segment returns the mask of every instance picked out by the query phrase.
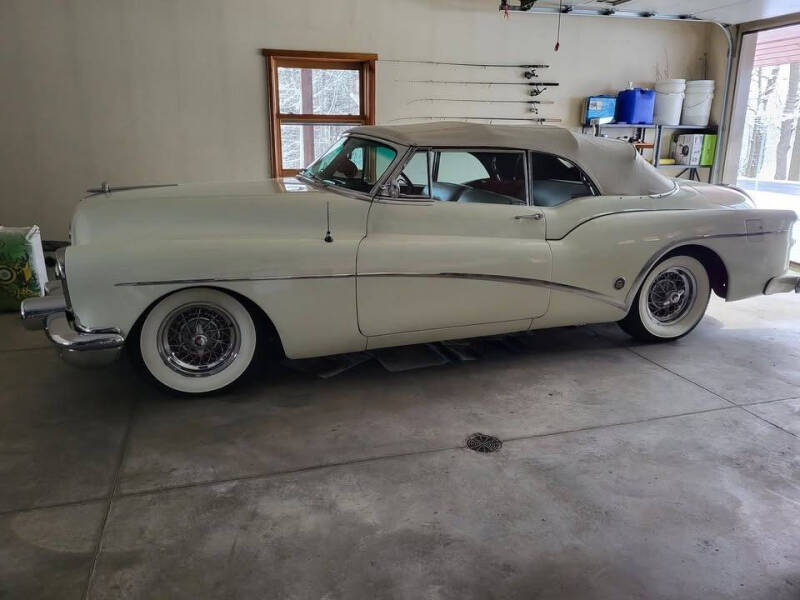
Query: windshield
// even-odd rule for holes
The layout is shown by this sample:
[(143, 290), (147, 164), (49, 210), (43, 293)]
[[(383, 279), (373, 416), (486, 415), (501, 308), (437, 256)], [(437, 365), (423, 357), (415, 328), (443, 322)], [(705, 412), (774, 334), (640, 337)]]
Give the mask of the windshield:
[(301, 173), (304, 175), (319, 180), (330, 185), (361, 192), (369, 192), (383, 175), (396, 157), (397, 153), (393, 148), (376, 141), (355, 137), (347, 137), (340, 140), (321, 157)]

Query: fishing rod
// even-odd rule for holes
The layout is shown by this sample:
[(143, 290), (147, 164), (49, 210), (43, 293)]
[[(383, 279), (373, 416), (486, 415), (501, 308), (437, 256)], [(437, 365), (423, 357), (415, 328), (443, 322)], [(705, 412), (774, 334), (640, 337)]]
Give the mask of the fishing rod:
[(555, 104), (555, 101), (537, 100), (495, 100), (473, 99), (441, 98), (422, 98), (409, 101), (407, 104), (419, 102), (437, 101), (458, 102), (494, 103), (504, 103), (527, 104)]
[(378, 62), (399, 63), (431, 64), (436, 65), (463, 66), (469, 67), (492, 68), (506, 68), (529, 69), (540, 69), (549, 68), (551, 65), (539, 64), (525, 64), (521, 65), (501, 64), (493, 64), (450, 62), (444, 61), (422, 60), (383, 59), (379, 59)]
[(529, 111), (535, 114), (539, 114), (539, 105), (547, 104), (551, 105), (556, 103), (553, 101), (531, 100), (493, 100), (471, 99), (441, 98), (423, 98), (410, 101), (406, 104), (410, 104), (420, 102), (459, 102), (482, 103), (492, 104), (496, 103), (515, 104), (523, 104), (528, 105)]
[[(542, 94), (550, 87), (559, 86), (558, 82), (489, 82), (433, 80), (406, 80), (404, 82), (430, 84), (445, 84), (468, 85), (484, 85), (488, 86), (501, 85), (515, 85), (528, 86), (532, 88), (529, 93), (530, 96), (536, 97)], [(397, 82), (402, 82), (405, 80), (394, 80)]]
[(561, 85), (557, 82), (498, 82), (476, 81), (461, 81), (439, 80), (394, 80), (398, 82), (423, 83), (428, 84), (446, 84), (469, 85), (485, 85), (489, 86), (496, 85), (518, 85), (536, 87), (551, 87)]
[(538, 78), (539, 76), (536, 70), (534, 69), (529, 69), (524, 72), (523, 75), (525, 79), (531, 79)]
[(378, 62), (397, 63), (425, 64), (438, 66), (441, 65), (480, 68), (511, 68), (524, 70), (523, 76), (527, 79), (538, 78), (537, 70), (542, 69), (547, 69), (551, 65), (541, 64), (531, 64), (517, 65), (503, 64), (454, 62), (426, 60), (406, 60), (398, 59), (394, 60), (386, 59)]
[(476, 116), (468, 117), (455, 117), (433, 116), (419, 116), (417, 117), (407, 117), (392, 119), (389, 122), (409, 120), (453, 120), (466, 121), (470, 120), (493, 121), (523, 121), (533, 123), (559, 123), (563, 120), (559, 118), (543, 118), (513, 117), (480, 117)]
[(534, 89), (530, 90), (529, 95), (533, 97), (536, 97), (540, 95), (546, 91), (546, 88), (541, 88), (535, 87)]

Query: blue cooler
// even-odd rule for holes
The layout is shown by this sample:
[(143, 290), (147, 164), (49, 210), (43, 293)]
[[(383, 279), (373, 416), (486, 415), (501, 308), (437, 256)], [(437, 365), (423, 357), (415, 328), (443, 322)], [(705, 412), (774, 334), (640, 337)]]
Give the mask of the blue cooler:
[(652, 124), (654, 112), (655, 94), (655, 90), (647, 90), (639, 88), (620, 91), (617, 97), (615, 120), (620, 123), (641, 124)]

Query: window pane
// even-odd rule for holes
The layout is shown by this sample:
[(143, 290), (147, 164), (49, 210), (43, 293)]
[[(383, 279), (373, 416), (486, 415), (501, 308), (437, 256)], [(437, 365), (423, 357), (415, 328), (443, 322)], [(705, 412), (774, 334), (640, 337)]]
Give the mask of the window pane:
[(349, 114), (356, 115), (360, 114), (359, 70), (312, 69), (313, 102), (313, 114)]
[[(742, 59), (738, 62), (742, 69), (737, 84), (746, 100), (736, 107), (732, 120), (738, 124), (742, 133), (737, 185), (746, 190), (758, 209), (776, 209), (793, 210), (800, 216), (800, 123), (800, 24), (745, 34), (741, 46)], [(794, 243), (790, 251), (790, 261), (800, 263), (800, 223), (794, 227)]]
[[(380, 144), (376, 144), (374, 151), (370, 154), (370, 158), (374, 161), (374, 167), (369, 177), (373, 184), (377, 182), (377, 181), (389, 167), (396, 157), (396, 151), (390, 147)], [(371, 167), (368, 163), (367, 168)]]
[(403, 172), (414, 185), (425, 186), (428, 184), (428, 170), (427, 151), (417, 151), (404, 168)]
[(489, 175), (486, 169), (474, 155), (467, 152), (441, 152), (440, 156), (438, 174), (438, 181), (462, 184), (466, 183), (470, 181), (488, 178)]
[(525, 205), (526, 197), (525, 166), (524, 168), (525, 155), (521, 152), (486, 152), (444, 151), (439, 153), (438, 167), (432, 188), (432, 195), (436, 200), (469, 203), (484, 203)]
[(402, 175), (398, 180), (401, 195), (406, 196), (428, 196), (428, 152), (425, 150), (418, 150), (403, 168)]
[(552, 155), (532, 153), (532, 183), (534, 204), (538, 206), (557, 206), (573, 198), (593, 195), (591, 188), (587, 183), (583, 172), (569, 161)]
[(308, 175), (320, 179), (331, 185), (364, 192), (370, 191), (396, 158), (397, 153), (394, 149), (379, 142), (353, 137), (339, 141), (324, 155), (304, 172)]
[(301, 69), (278, 67), (279, 112), (285, 114), (302, 114), (301, 88)]
[(279, 112), (283, 114), (356, 115), (360, 114), (360, 74), (358, 70), (322, 69), (307, 69), (278, 67), (278, 82)]
[(282, 169), (301, 169), (310, 164), (327, 151), (338, 137), (356, 124), (333, 125), (303, 124), (282, 124), (280, 128), (282, 156)]

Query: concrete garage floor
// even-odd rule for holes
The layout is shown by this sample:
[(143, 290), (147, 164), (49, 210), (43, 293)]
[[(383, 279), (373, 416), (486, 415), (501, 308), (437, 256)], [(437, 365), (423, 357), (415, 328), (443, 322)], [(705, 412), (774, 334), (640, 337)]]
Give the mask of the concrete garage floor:
[[(696, 598), (797, 599), (800, 590), (800, 297), (785, 295), (729, 304), (713, 300), (709, 315), (690, 337), (671, 345), (635, 345), (613, 325), (534, 333), (526, 353), (400, 373), (387, 373), (373, 361), (327, 381), (281, 368), (224, 397), (176, 401), (141, 383), (126, 362), (100, 371), (79, 371), (60, 363), (40, 333), (23, 332), (13, 315), (0, 316), (0, 598), (81, 598), (174, 598)], [(464, 438), (475, 430), (497, 435), (506, 442), (500, 452), (484, 456), (463, 448)]]

